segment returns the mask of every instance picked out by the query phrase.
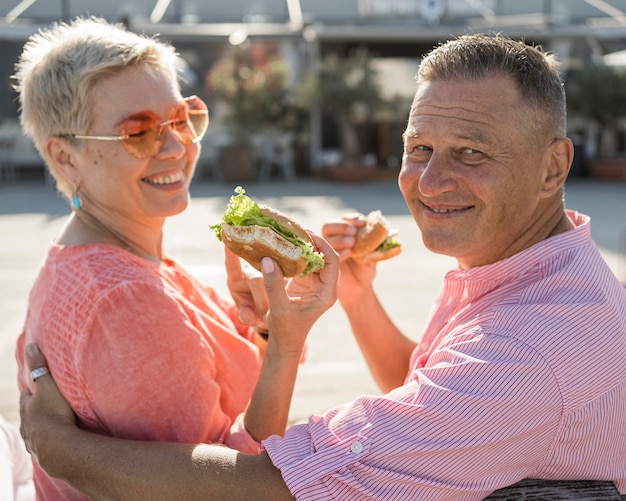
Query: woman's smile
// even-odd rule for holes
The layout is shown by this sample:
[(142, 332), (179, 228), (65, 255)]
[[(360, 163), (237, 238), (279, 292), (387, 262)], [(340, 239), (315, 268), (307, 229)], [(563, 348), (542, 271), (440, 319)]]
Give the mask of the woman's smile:
[(176, 171), (178, 172), (167, 174), (160, 174), (148, 177), (142, 178), (142, 181), (144, 181), (151, 185), (166, 186), (178, 185), (184, 182), (184, 177), (182, 171)]

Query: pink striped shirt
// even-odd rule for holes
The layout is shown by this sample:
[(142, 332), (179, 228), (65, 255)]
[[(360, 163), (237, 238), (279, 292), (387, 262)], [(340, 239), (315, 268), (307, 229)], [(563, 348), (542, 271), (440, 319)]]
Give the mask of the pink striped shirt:
[(273, 436), (263, 444), (297, 500), (480, 500), (495, 490), (528, 477), (548, 479), (602, 479), (614, 481), (621, 493), (626, 493), (626, 293), (603, 260), (590, 236), (589, 217), (572, 212), (568, 213), (577, 228), (548, 239), (509, 258), (490, 265), (449, 272), (422, 342), (415, 350), (405, 385), (383, 396), (363, 396), (350, 403), (309, 419), (308, 423), (292, 427), (283, 438)]

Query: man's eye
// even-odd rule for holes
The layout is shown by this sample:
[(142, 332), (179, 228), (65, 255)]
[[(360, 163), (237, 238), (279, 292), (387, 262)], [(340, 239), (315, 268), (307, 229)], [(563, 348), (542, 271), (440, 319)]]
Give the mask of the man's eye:
[(428, 147), (423, 145), (410, 145), (405, 148), (405, 152), (408, 154), (418, 154), (431, 151), (431, 148)]
[(464, 150), (464, 154), (482, 154), (480, 151), (472, 148), (467, 148)]
[(481, 151), (476, 149), (470, 148), (464, 148), (460, 153), (460, 158), (465, 161), (472, 162), (480, 161), (487, 156)]
[(417, 145), (406, 148), (403, 156), (406, 161), (418, 163), (424, 163), (428, 162), (432, 154), (432, 150), (424, 145)]

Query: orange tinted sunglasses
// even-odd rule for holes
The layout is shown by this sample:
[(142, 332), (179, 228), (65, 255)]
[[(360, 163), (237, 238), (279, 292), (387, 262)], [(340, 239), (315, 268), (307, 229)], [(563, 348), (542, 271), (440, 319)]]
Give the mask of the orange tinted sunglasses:
[(206, 104), (195, 95), (184, 99), (178, 103), (168, 120), (161, 121), (160, 117), (150, 110), (143, 111), (130, 115), (124, 120), (121, 131), (121, 135), (117, 136), (84, 135), (74, 134), (64, 134), (60, 137), (70, 137), (78, 139), (89, 139), (109, 141), (121, 141), (126, 151), (136, 158), (143, 159), (156, 155), (160, 150), (164, 141), (164, 127), (169, 126), (183, 144), (197, 143), (201, 140), (206, 132), (209, 122), (209, 116)]

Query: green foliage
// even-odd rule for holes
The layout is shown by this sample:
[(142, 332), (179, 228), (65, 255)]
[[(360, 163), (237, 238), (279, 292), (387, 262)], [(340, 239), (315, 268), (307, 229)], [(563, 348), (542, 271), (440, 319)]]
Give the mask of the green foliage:
[(626, 69), (605, 65), (595, 65), (571, 72), (566, 82), (566, 91), (569, 110), (596, 121), (603, 127), (614, 127), (620, 119), (626, 117)]
[(360, 119), (371, 120), (377, 112), (390, 105), (384, 100), (377, 70), (373, 66), (371, 57), (367, 50), (360, 48), (347, 57), (342, 57), (335, 53), (329, 54), (323, 58), (316, 73), (312, 72), (303, 79), (298, 90), (299, 103), (321, 106), (323, 111), (333, 116), (338, 126), (343, 162), (358, 162), (361, 154), (355, 127), (355, 123)]
[(228, 118), (234, 135), (241, 142), (245, 142), (253, 131), (281, 120), (286, 111), (285, 107), (286, 89), (286, 68), (282, 59), (274, 53), (262, 58), (255, 57), (248, 49), (234, 46), (228, 54), (214, 65), (209, 76), (210, 86), (214, 94), (229, 106), (230, 114)]
[(366, 108), (369, 112), (374, 112), (382, 108), (385, 104), (378, 78), (378, 73), (373, 66), (368, 51), (360, 48), (348, 57), (342, 57), (335, 53), (329, 54), (322, 60), (317, 74), (310, 73), (303, 81), (299, 89), (301, 101), (322, 105), (324, 109), (334, 112), (352, 113), (356, 107)]
[(613, 157), (618, 155), (617, 146), (619, 132), (622, 120), (626, 119), (626, 68), (604, 65), (593, 65), (580, 70), (573, 71), (568, 77), (565, 85), (568, 109), (572, 115), (578, 115), (599, 125), (595, 139), (597, 151), (600, 157)]

